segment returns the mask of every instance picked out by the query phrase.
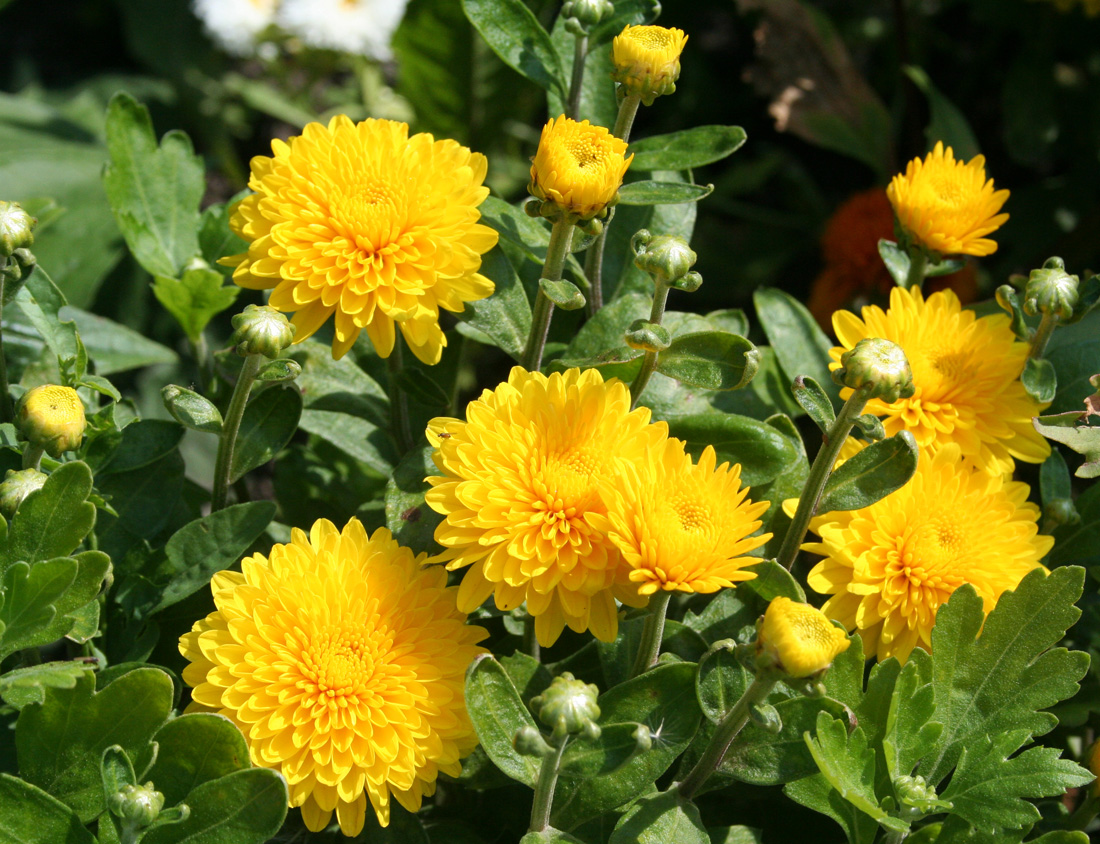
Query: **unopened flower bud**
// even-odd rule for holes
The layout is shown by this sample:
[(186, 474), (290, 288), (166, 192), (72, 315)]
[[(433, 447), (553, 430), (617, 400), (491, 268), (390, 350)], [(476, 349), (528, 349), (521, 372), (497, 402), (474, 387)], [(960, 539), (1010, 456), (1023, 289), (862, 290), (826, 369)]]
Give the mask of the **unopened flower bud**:
[(850, 642), (844, 631), (835, 625), (819, 610), (808, 604), (796, 602), (782, 596), (771, 600), (759, 629), (756, 647), (758, 668), (778, 670), (793, 678), (806, 678), (828, 669), (836, 656), (848, 649)]
[(657, 283), (669, 284), (684, 277), (691, 269), (697, 259), (697, 255), (688, 245), (687, 241), (682, 237), (665, 235), (652, 236), (648, 231), (643, 229), (632, 238), (631, 245), (634, 251), (634, 263), (636, 267), (651, 275)]
[(842, 355), (840, 368), (833, 371), (832, 376), (836, 384), (856, 390), (869, 387), (868, 398), (878, 398), (887, 403), (895, 402), (900, 398), (910, 398), (915, 391), (910, 365), (904, 352), (896, 343), (880, 338), (866, 338), (859, 341), (853, 348)]
[(0, 258), (8, 258), (18, 249), (31, 246), (34, 240), (33, 235), (33, 228), (37, 221), (18, 204), (14, 202), (0, 201)]
[(281, 312), (269, 306), (248, 305), (242, 313), (233, 316), (232, 323), (235, 330), (230, 342), (236, 347), (237, 353), (243, 357), (256, 354), (260, 354), (272, 359), (277, 358), (293, 341), (295, 329)]
[(151, 781), (142, 786), (126, 785), (108, 799), (108, 806), (112, 813), (121, 819), (125, 825), (139, 829), (150, 826), (156, 819), (164, 805), (164, 795), (155, 790)]
[(671, 344), (671, 334), (667, 329), (655, 323), (651, 323), (646, 320), (639, 319), (634, 321), (629, 327), (624, 336), (626, 344), (631, 348), (643, 351), (657, 353), (667, 350)]
[(33, 272), (37, 264), (34, 254), (28, 248), (19, 248), (12, 253), (0, 268), (0, 276), (4, 283), (3, 301), (5, 305), (11, 302)]
[(902, 775), (893, 780), (894, 792), (902, 806), (915, 810), (920, 814), (930, 814), (951, 807), (951, 803), (940, 800), (935, 789), (926, 782), (923, 777)]
[(1042, 268), (1031, 271), (1025, 288), (1023, 309), (1028, 315), (1049, 314), (1064, 320), (1071, 318), (1079, 298), (1079, 277), (1066, 272), (1061, 257), (1052, 257), (1045, 262)]
[(653, 741), (653, 735), (651, 729), (645, 724), (639, 723), (632, 735), (636, 743), (635, 754), (649, 751), (652, 747)]
[(0, 513), (9, 521), (13, 518), (22, 501), (30, 494), (42, 488), (47, 479), (47, 475), (35, 469), (8, 470), (4, 480), (0, 485)]
[(596, 721), (600, 715), (600, 709), (597, 703), (598, 689), (595, 685), (576, 680), (571, 673), (566, 672), (556, 677), (548, 689), (531, 700), (531, 708), (543, 723), (552, 728), (556, 739), (588, 730), (588, 725)]
[(513, 740), (513, 747), (520, 755), (541, 758), (553, 752), (553, 748), (547, 743), (539, 731), (534, 727), (528, 725), (518, 730)]
[(41, 385), (26, 392), (21, 398), (16, 411), (16, 424), (21, 437), (33, 445), (42, 448), (45, 453), (54, 458), (58, 458), (66, 451), (76, 449), (81, 443), (86, 425), (84, 407), (75, 389), (58, 385)]
[[(1043, 507), (1043, 515), (1054, 526), (1070, 525), (1077, 524), (1081, 521), (1081, 517), (1072, 500), (1067, 498), (1058, 498), (1050, 501)], [(0, 496), (2, 496), (3, 485), (0, 485)], [(0, 497), (0, 507), (2, 507), (2, 497)]]
[(570, 19), (575, 20), (582, 30), (581, 34), (585, 34), (587, 30), (614, 13), (614, 4), (609, 0), (566, 0), (562, 7), (560, 14), (567, 20), (567, 26)]
[(680, 56), (687, 39), (682, 30), (657, 26), (628, 26), (612, 42), (614, 68), (611, 77), (619, 83), (622, 94), (640, 96), (643, 104), (651, 105), (657, 96), (672, 94), (676, 89), (675, 85), (680, 73)]

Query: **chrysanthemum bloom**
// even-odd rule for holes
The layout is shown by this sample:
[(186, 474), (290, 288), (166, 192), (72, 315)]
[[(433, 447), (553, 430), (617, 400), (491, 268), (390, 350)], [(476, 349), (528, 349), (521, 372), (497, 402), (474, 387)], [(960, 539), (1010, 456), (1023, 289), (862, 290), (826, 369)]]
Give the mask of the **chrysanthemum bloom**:
[[(892, 289), (888, 311), (873, 305), (862, 309), (862, 319), (847, 311), (835, 312), (832, 326), (841, 345), (830, 350), (837, 369), (841, 355), (864, 338), (877, 337), (895, 342), (904, 350), (912, 369), (915, 395), (889, 404), (877, 399), (869, 401), (866, 411), (881, 417), (888, 435), (903, 429), (911, 431), (923, 452), (933, 452), (952, 442), (959, 444), (963, 455), (992, 473), (1012, 470), (1014, 457), (1027, 462), (1042, 462), (1050, 452), (1049, 443), (1032, 428), (1031, 420), (1041, 407), (1027, 394), (1019, 380), (1028, 352), (1027, 345), (1015, 340), (1008, 315), (1000, 314), (976, 318), (974, 312), (963, 310), (956, 295), (950, 291), (937, 292), (925, 299), (920, 290)], [(852, 391), (844, 388), (840, 395), (846, 399)]]
[(646, 105), (651, 105), (656, 96), (673, 94), (680, 71), (679, 59), (688, 38), (682, 30), (652, 25), (626, 26), (612, 42), (613, 65), (612, 78), (622, 86), (628, 94), (639, 95)]
[(962, 462), (959, 445), (951, 442), (933, 455), (922, 454), (915, 475), (908, 484), (875, 504), (861, 510), (827, 513), (812, 519), (810, 528), (822, 541), (805, 543), (802, 549), (824, 556), (807, 577), (811, 588), (830, 596), (822, 612), (863, 636), (865, 652), (882, 660), (894, 655), (903, 663), (916, 645), (931, 651), (931, 633), (938, 609), (964, 583), (974, 584), (988, 614), (1004, 591), (1014, 589), (1052, 547), (1054, 539), (1038, 534), (1039, 507), (1028, 502), (1028, 485), (975, 469)]
[(475, 644), (487, 635), (483, 629), (466, 625), (442, 567), (423, 567), (424, 558), (397, 544), (385, 528), (369, 536), (354, 518), (341, 532), (328, 520), (316, 521), (308, 536), (295, 528), (290, 545), (275, 544), (268, 558), (258, 554), (242, 560), (242, 573), (223, 571), (214, 576), (211, 586), (217, 609), (180, 638), (180, 651), (190, 662), (183, 674), (195, 703), (229, 717), (245, 734), (254, 765), (278, 769), (288, 782), (291, 807), (300, 806), (308, 829), (319, 832), (328, 824), (334, 810), (344, 835), (355, 836), (363, 829), (368, 798), (382, 826), (388, 825), (391, 795), (409, 811), (418, 812), (423, 796), (434, 793), (437, 773), (460, 774), (460, 760), (478, 743), (464, 706), (464, 675), (469, 662), (484, 650)]
[(780, 596), (772, 600), (765, 613), (757, 639), (758, 650), (768, 656), (778, 668), (792, 678), (804, 678), (822, 671), (829, 667), (837, 656), (848, 649), (850, 642), (844, 631), (834, 625), (824, 613), (811, 605)]
[(506, 382), (467, 405), (467, 421), (440, 417), (429, 422), (428, 437), (436, 450), (432, 458), (442, 475), (426, 479), (433, 487), (426, 496), (427, 504), (447, 517), (436, 529), (435, 538), (446, 550), (436, 558), (455, 570), (469, 565), (458, 592), (458, 607), (471, 612), (493, 594), (498, 608), (509, 611), (526, 601), (539, 643), (552, 646), (566, 624), (579, 633), (589, 628), (598, 639), (612, 642), (618, 629), (615, 598), (635, 606), (646, 603), (626, 576), (630, 568), (621, 563), (617, 548), (593, 520), (607, 511), (599, 490), (602, 482), (627, 483), (627, 465), (640, 463), (667, 438), (667, 424), (651, 424), (648, 408), (632, 410), (628, 387), (617, 380), (605, 382), (598, 371), (573, 369), (547, 376), (515, 367)]
[[(823, 268), (812, 284), (807, 307), (824, 329), (829, 330), (833, 312), (841, 308), (886, 302), (895, 284), (879, 253), (878, 243), (881, 239), (894, 240), (894, 221), (892, 208), (884, 190), (876, 187), (853, 195), (838, 206), (827, 222), (820, 239)], [(963, 304), (973, 301), (977, 296), (977, 275), (973, 265), (968, 263), (963, 269), (950, 275), (926, 279), (923, 288), (927, 293), (947, 288), (954, 290)]]
[(277, 19), (281, 26), (311, 47), (336, 50), (356, 55), (363, 55), (378, 60), (389, 60), (392, 56), (390, 42), (405, 13), (406, 0), (283, 0)]
[(268, 27), (273, 24), (278, 0), (193, 0), (194, 13), (202, 20), (206, 33), (224, 50), (234, 55), (244, 56), (251, 55), (255, 50), (257, 37)]
[(486, 158), (451, 140), (435, 140), (428, 133), (409, 136), (407, 124), (374, 118), (355, 124), (341, 114), (325, 125), (312, 123), (288, 143), (272, 141), (274, 157), (253, 157), (250, 186), (255, 192), (236, 206), (229, 227), (250, 243), (248, 252), (221, 260), (235, 268), (234, 281), (244, 288), (273, 289), (268, 304), (293, 316), (296, 343), (309, 337), (331, 316), (335, 317), (334, 357), (344, 356), (364, 328), (381, 357), (389, 357), (395, 340), (395, 323), (420, 361), (435, 364), (447, 342), (438, 324), (439, 308), (461, 312), (466, 302), (485, 298), (493, 292), (493, 283), (478, 273), (482, 255), (497, 243), (497, 232), (478, 222), (478, 206), (490, 192), (482, 185), (487, 169)]
[(905, 173), (894, 176), (887, 193), (901, 227), (913, 241), (928, 250), (943, 255), (961, 254), (979, 256), (989, 255), (996, 251), (997, 243), (985, 237), (1005, 223), (1010, 215), (999, 212), (1009, 196), (1009, 190), (994, 191), (993, 180), (986, 180), (984, 155), (977, 155), (969, 163), (954, 160), (953, 149), (938, 142), (925, 159), (915, 159), (909, 163)]
[(769, 501), (748, 501), (749, 488), (740, 486), (740, 464), (723, 463), (716, 468), (716, 453), (710, 445), (705, 448), (696, 465), (681, 440), (670, 439), (631, 466), (632, 479), (624, 483), (618, 478), (605, 481), (603, 493), (608, 502), (608, 514), (593, 521), (611, 537), (630, 569), (629, 579), (638, 585), (639, 594), (647, 596), (660, 590), (708, 593), (757, 576), (746, 568), (761, 561), (747, 554), (770, 540), (771, 534), (751, 535), (761, 527), (760, 517), (769, 509)]
[(552, 202), (565, 212), (585, 220), (601, 215), (609, 204), (613, 204), (633, 156), (625, 157), (627, 143), (611, 134), (606, 128), (590, 124), (586, 119), (580, 123), (563, 115), (549, 121), (543, 128), (539, 145), (531, 167), (530, 194), (542, 200)]

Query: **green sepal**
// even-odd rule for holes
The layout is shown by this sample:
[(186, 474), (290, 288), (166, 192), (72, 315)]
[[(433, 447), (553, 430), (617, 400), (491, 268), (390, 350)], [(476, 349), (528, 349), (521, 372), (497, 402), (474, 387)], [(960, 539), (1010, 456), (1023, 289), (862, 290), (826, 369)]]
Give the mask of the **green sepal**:
[(1040, 358), (1028, 358), (1020, 378), (1021, 383), (1030, 397), (1040, 404), (1047, 405), (1053, 401), (1057, 391), (1057, 376), (1053, 364), (1048, 360)]
[(585, 306), (586, 300), (580, 289), (572, 282), (561, 280), (556, 281), (544, 278), (539, 280), (539, 288), (554, 305), (564, 310), (578, 310)]
[(660, 325), (640, 318), (632, 323), (625, 334), (626, 344), (632, 348), (649, 352), (661, 352), (667, 350), (672, 341), (670, 332)]
[(196, 392), (178, 385), (170, 384), (161, 389), (161, 396), (165, 407), (174, 419), (186, 428), (207, 433), (220, 433), (223, 425), (223, 419), (219, 410), (212, 402)]
[(288, 359), (278, 359), (267, 362), (256, 375), (257, 381), (278, 383), (295, 380), (301, 373), (301, 366), (295, 361)]

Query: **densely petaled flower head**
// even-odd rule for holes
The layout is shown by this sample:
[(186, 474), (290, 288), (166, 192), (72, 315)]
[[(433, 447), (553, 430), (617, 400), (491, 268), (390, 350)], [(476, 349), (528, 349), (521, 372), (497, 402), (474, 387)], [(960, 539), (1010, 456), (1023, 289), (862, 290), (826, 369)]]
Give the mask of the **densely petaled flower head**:
[(277, 0), (191, 0), (195, 14), (202, 20), (205, 31), (225, 51), (234, 55), (243, 56), (251, 55), (255, 50), (257, 38), (275, 21)]
[(310, 47), (335, 50), (357, 55), (364, 55), (377, 60), (389, 60), (392, 56), (390, 42), (405, 12), (406, 0), (282, 0), (278, 15), (278, 23), (289, 32), (297, 36)]
[(288, 143), (272, 141), (274, 157), (253, 157), (250, 186), (255, 192), (236, 206), (229, 227), (251, 244), (247, 253), (221, 260), (236, 267), (233, 280), (244, 288), (273, 289), (268, 303), (280, 311), (292, 312), (296, 343), (308, 338), (331, 316), (335, 315), (334, 357), (344, 356), (364, 328), (381, 357), (388, 357), (393, 348), (396, 322), (417, 358), (429, 364), (437, 363), (446, 340), (438, 324), (439, 308), (462, 312), (465, 303), (491, 295), (494, 284), (478, 273), (482, 255), (496, 244), (497, 232), (479, 223), (478, 205), (485, 199), (486, 158), (450, 140), (438, 140), (423, 132), (409, 137), (407, 124), (373, 118), (355, 125), (342, 114), (325, 125), (312, 123)]
[(1004, 591), (1014, 589), (1052, 547), (1053, 538), (1038, 535), (1039, 508), (1028, 501), (1028, 485), (974, 469), (962, 461), (958, 444), (943, 445), (934, 455), (922, 454), (914, 476), (908, 484), (875, 504), (861, 510), (826, 513), (812, 520), (810, 527), (822, 540), (803, 544), (803, 549), (826, 557), (809, 573), (808, 584), (817, 591), (831, 596), (822, 611), (863, 636), (866, 653), (882, 660), (894, 655), (903, 663), (916, 645), (931, 651), (931, 632), (939, 607), (964, 583), (974, 584), (988, 614)]
[(758, 636), (758, 649), (773, 661), (779, 669), (792, 678), (805, 678), (829, 668), (835, 657), (849, 648), (850, 642), (844, 631), (834, 625), (824, 613), (811, 605), (780, 596), (772, 600), (767, 609)]
[[(1028, 462), (1041, 462), (1050, 452), (1050, 445), (1032, 428), (1031, 419), (1041, 409), (1019, 382), (1029, 347), (1015, 340), (1008, 315), (1000, 314), (977, 318), (972, 311), (963, 310), (953, 291), (934, 293), (926, 301), (920, 290), (893, 289), (887, 312), (876, 306), (862, 308), (862, 319), (845, 310), (834, 314), (833, 327), (842, 346), (831, 349), (835, 370), (842, 354), (867, 336), (888, 339), (901, 346), (911, 366), (915, 391), (912, 396), (890, 403), (875, 399), (868, 402), (867, 411), (881, 417), (888, 435), (904, 429), (912, 432), (922, 451), (935, 451), (952, 442), (960, 444), (962, 454), (990, 472), (1004, 472), (1013, 469), (1012, 456)], [(852, 392), (846, 388), (840, 393), (845, 400)]]
[(919, 245), (933, 252), (946, 255), (961, 254), (984, 256), (996, 251), (997, 243), (985, 237), (1005, 223), (1010, 215), (999, 212), (1009, 196), (1009, 190), (994, 191), (993, 180), (986, 180), (984, 156), (978, 155), (967, 163), (955, 160), (952, 149), (939, 142), (924, 160), (915, 159), (908, 164), (905, 174), (895, 175), (887, 192), (901, 228)]
[(323, 830), (335, 810), (343, 834), (354, 836), (363, 828), (368, 798), (382, 825), (388, 825), (391, 793), (408, 811), (418, 811), (423, 796), (433, 794), (438, 773), (460, 774), (460, 759), (478, 743), (464, 706), (464, 673), (486, 631), (465, 624), (443, 568), (423, 567), (424, 555), (416, 557), (381, 528), (370, 537), (355, 518), (341, 531), (325, 519), (315, 523), (308, 536), (295, 528), (290, 545), (274, 545), (268, 558), (258, 554), (243, 560), (241, 573), (222, 571), (211, 583), (216, 609), (180, 639), (180, 651), (190, 662), (182, 677), (193, 689), (193, 701), (228, 717), (245, 733), (253, 764), (279, 770), (287, 779), (291, 806), (300, 806), (308, 829)]
[(616, 200), (618, 190), (634, 155), (625, 158), (627, 143), (611, 134), (606, 128), (590, 124), (586, 119), (580, 123), (563, 115), (549, 121), (543, 128), (539, 145), (531, 167), (530, 193), (541, 200), (553, 202), (564, 212), (582, 219), (590, 219), (601, 213)]
[(640, 95), (645, 105), (651, 105), (656, 96), (673, 94), (680, 71), (679, 59), (688, 38), (682, 30), (652, 25), (627, 26), (613, 39), (612, 48), (614, 68), (611, 77), (623, 86), (627, 93)]
[(646, 460), (635, 462), (629, 483), (614, 478), (605, 482), (604, 494), (608, 502), (608, 514), (595, 522), (609, 534), (630, 569), (629, 579), (638, 584), (638, 593), (649, 596), (659, 590), (709, 593), (756, 576), (746, 568), (760, 562), (760, 558), (745, 555), (767, 542), (772, 534), (752, 535), (761, 526), (760, 517), (770, 506), (768, 501), (751, 502), (747, 497), (750, 488), (740, 486), (740, 465), (724, 463), (717, 467), (714, 448), (707, 446), (696, 465), (680, 440), (670, 439), (648, 453)]
[(650, 411), (644, 407), (631, 411), (629, 389), (616, 379), (605, 383), (599, 371), (574, 369), (548, 376), (515, 367), (506, 382), (467, 405), (467, 421), (440, 417), (429, 422), (428, 438), (436, 450), (432, 458), (442, 475), (426, 479), (434, 487), (426, 496), (427, 504), (447, 517), (436, 529), (435, 538), (446, 550), (439, 556), (451, 570), (469, 566), (459, 590), (458, 606), (470, 612), (494, 594), (497, 607), (509, 611), (525, 601), (541, 645), (554, 644), (566, 624), (579, 633), (589, 628), (598, 639), (612, 642), (618, 629), (615, 598), (633, 605), (643, 604), (612, 541), (593, 522), (607, 510), (599, 488), (604, 481), (627, 483), (629, 465), (643, 463), (667, 436), (667, 424), (649, 424)]
[(40, 447), (51, 457), (58, 458), (66, 451), (76, 449), (81, 443), (86, 425), (86, 419), (83, 404), (76, 390), (65, 386), (48, 384), (31, 388), (21, 397), (16, 412), (16, 424), (21, 436), (33, 445)]

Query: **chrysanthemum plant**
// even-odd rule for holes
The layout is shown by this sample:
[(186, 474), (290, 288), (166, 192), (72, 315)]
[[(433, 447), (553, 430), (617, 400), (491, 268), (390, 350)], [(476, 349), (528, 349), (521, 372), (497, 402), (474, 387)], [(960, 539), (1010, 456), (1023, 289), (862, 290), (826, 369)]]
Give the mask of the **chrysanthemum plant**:
[[(0, 359), (0, 843), (41, 844), (308, 841), (626, 844), (805, 841), (1082, 844), (1099, 805), (1086, 767), (1099, 696), (1086, 651), (1100, 646), (1093, 587), (1084, 619), (1078, 608), (1100, 521), (1100, 487), (1076, 488), (1060, 444), (1085, 456), (1078, 478), (1100, 475), (1100, 387), (1094, 355), (1100, 281), (1071, 274), (1057, 257), (996, 293), (1005, 313), (920, 289), (925, 278), (992, 251), (1008, 191), (994, 191), (980, 157), (964, 164), (940, 143), (888, 187), (899, 238), (880, 247), (897, 285), (887, 306), (834, 314), (835, 347), (800, 303), (777, 289), (756, 290), (756, 311), (679, 312), (702, 282), (690, 244), (696, 203), (710, 193), (693, 172), (734, 152), (746, 139), (738, 127), (709, 126), (632, 140), (635, 115), (674, 94), (686, 35), (654, 24), (658, 4), (568, 0), (549, 33), (520, 0), (462, 0), (465, 13), (492, 51), (547, 94), (549, 111), (530, 169), (529, 198), (513, 204), (489, 195), (483, 154), (387, 120), (317, 122), (253, 160), (248, 192), (200, 212), (205, 173), (186, 136), (169, 132), (158, 146), (148, 112), (125, 93), (109, 105), (104, 189), (131, 255), (180, 333), (179, 352), (66, 304), (62, 288), (34, 258), (34, 218), (16, 203), (0, 202), (0, 308), (18, 338)], [(106, 376), (152, 363), (165, 408), (136, 407)]]

